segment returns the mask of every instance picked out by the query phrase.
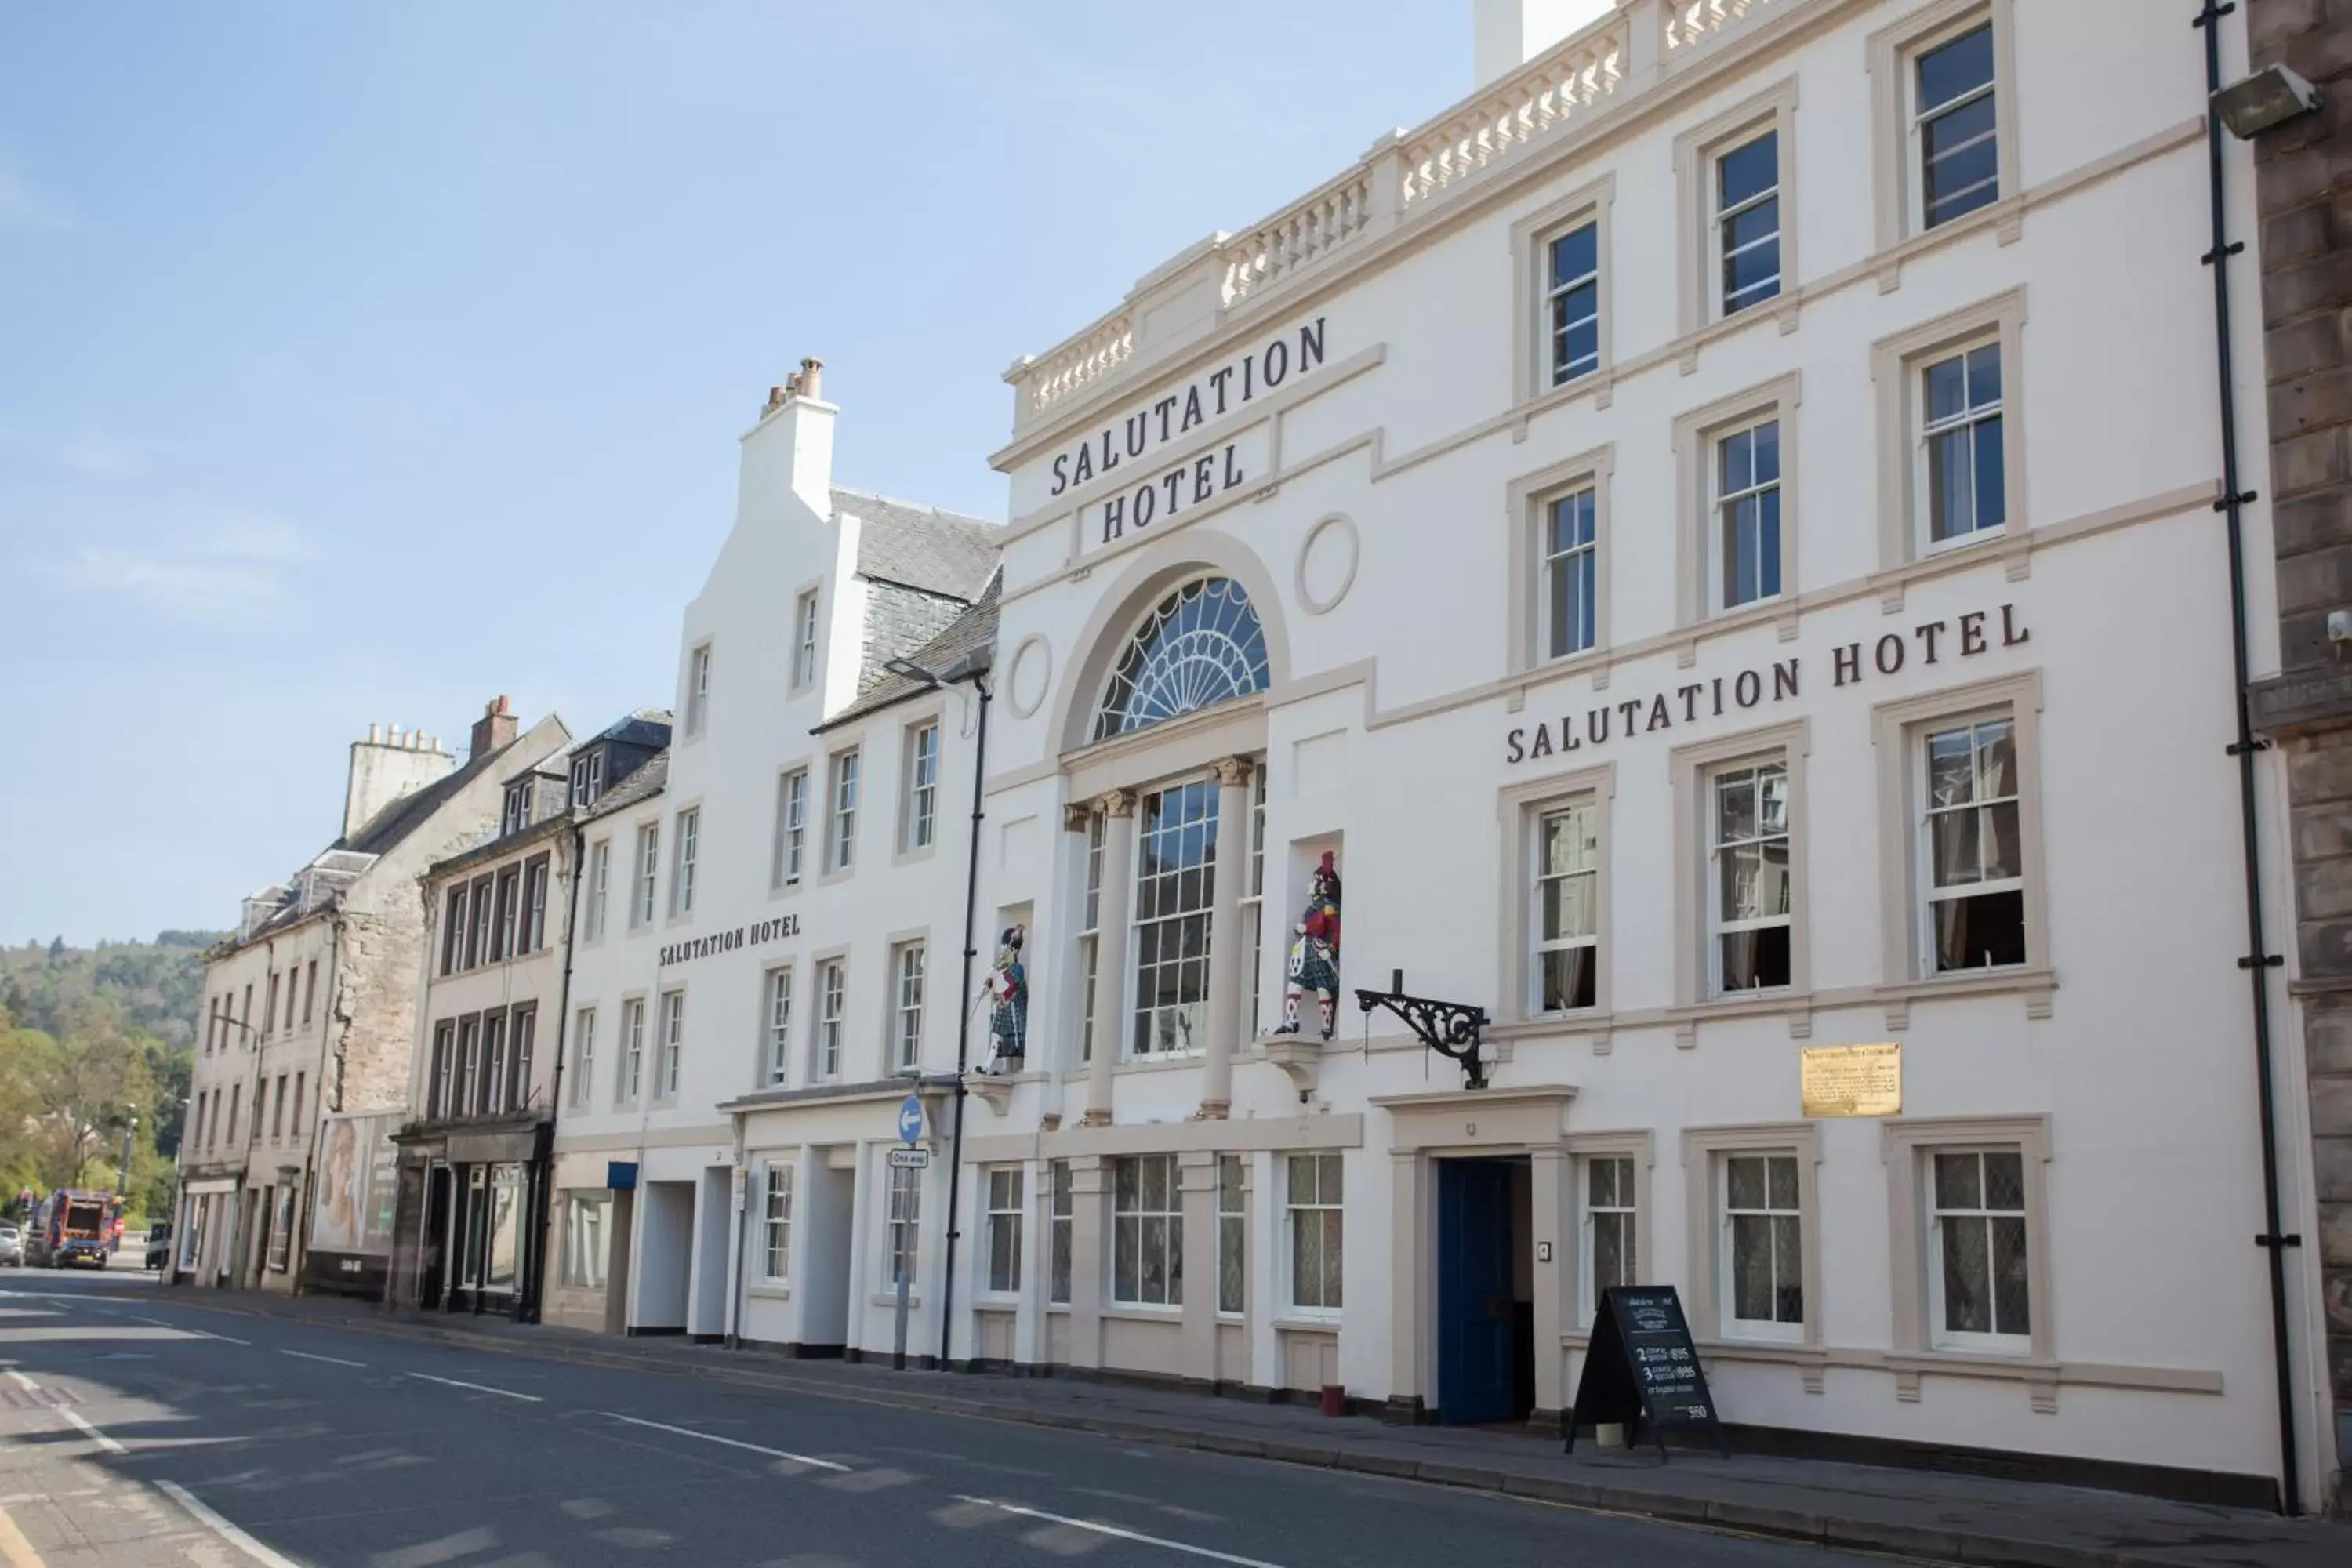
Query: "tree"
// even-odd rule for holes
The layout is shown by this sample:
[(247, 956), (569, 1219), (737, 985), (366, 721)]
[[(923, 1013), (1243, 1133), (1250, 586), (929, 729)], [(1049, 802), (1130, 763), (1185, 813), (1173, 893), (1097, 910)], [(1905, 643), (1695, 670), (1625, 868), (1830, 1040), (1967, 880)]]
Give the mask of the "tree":
[(160, 1097), (144, 1038), (129, 1026), (119, 1005), (101, 999), (75, 1005), (64, 1033), (55, 1037), (35, 1030), (13, 1029), (0, 1047), (0, 1093), (21, 1096), (15, 1107), (0, 1101), (0, 1173), (25, 1166), (47, 1188), (82, 1185), (96, 1158), (107, 1154), (123, 1129), (126, 1114), (136, 1114), (152, 1134)]

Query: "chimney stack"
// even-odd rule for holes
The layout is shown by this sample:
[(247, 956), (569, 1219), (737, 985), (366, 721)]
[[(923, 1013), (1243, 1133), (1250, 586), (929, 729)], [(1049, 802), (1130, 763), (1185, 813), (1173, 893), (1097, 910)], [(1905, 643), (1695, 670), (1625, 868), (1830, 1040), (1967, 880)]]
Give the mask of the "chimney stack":
[(1476, 86), (1484, 87), (1507, 76), (1579, 31), (1606, 16), (1622, 0), (1474, 0), (1474, 54)]
[(471, 756), (478, 759), (501, 748), (514, 740), (518, 732), (518, 722), (511, 710), (509, 696), (502, 694), (485, 706), (484, 716), (474, 724), (471, 734)]
[(349, 839), (394, 801), (446, 775), (456, 767), (456, 760), (441, 751), (436, 740), (421, 731), (379, 721), (370, 724), (365, 739), (351, 743), (342, 837)]
[(788, 374), (780, 387), (772, 386), (757, 426), (744, 437), (742, 490), (749, 496), (771, 496), (787, 489), (822, 521), (832, 517), (831, 479), (835, 422), (838, 411), (822, 399), (822, 359), (811, 355), (801, 360), (799, 369)]

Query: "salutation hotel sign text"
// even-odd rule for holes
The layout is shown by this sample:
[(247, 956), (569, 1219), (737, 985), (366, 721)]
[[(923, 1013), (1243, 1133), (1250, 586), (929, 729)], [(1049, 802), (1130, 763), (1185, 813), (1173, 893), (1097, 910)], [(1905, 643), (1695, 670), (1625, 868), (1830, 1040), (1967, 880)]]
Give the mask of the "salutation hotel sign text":
[[(1506, 762), (1514, 764), (1605, 744), (1612, 740), (1701, 721), (1800, 696), (1801, 659), (1793, 655), (1763, 669), (1752, 668), (1682, 684), (1673, 689), (1588, 709), (1582, 713), (1510, 729), (1505, 736)], [(1870, 643), (1851, 642), (1831, 649), (1832, 685), (1840, 688), (1861, 681), (1869, 670), (1882, 676), (1895, 676), (1912, 660), (1931, 666), (2028, 642), (2032, 635), (2013, 605), (2004, 603), (1992, 611), (1979, 610), (1918, 625), (1909, 634), (1887, 633)]]
[(1106, 544), (1230, 491), (1246, 482), (1258, 459), (1238, 440), (1191, 453), (1181, 463), (1152, 468), (1150, 459), (1201, 426), (1229, 415), (1311, 373), (1325, 362), (1325, 318), (1319, 317), (1291, 332), (1277, 336), (1103, 428), (1050, 460), (1052, 498), (1097, 484), (1124, 468), (1133, 476), (1086, 508), (1098, 513), (1099, 542)]

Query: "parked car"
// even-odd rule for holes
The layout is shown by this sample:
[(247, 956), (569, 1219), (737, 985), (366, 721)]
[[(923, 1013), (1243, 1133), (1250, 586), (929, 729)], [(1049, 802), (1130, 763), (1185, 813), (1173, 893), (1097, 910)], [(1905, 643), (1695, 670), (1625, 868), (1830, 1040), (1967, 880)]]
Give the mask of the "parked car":
[(172, 1227), (168, 1222), (161, 1222), (150, 1226), (145, 1250), (144, 1266), (150, 1271), (161, 1271), (169, 1265)]
[(0, 1222), (0, 1265), (23, 1267), (25, 1260), (24, 1237), (21, 1228), (13, 1223)]

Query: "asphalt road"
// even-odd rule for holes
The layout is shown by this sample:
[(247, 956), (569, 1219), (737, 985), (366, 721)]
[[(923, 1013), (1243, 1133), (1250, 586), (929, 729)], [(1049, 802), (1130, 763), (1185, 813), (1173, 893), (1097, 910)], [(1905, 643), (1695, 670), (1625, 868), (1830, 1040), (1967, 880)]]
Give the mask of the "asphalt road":
[(1072, 1562), (1094, 1568), (1341, 1568), (1345, 1565), (1519, 1568), (1628, 1564), (1646, 1568), (1825, 1568), (1865, 1558), (1358, 1475), (1117, 1442), (1077, 1434), (625, 1371), (541, 1362), (318, 1324), (207, 1310), (121, 1267), (100, 1275), (8, 1270), (0, 1275), (0, 1563), (11, 1568), (544, 1567), (669, 1562), (772, 1568), (1038, 1568)]

